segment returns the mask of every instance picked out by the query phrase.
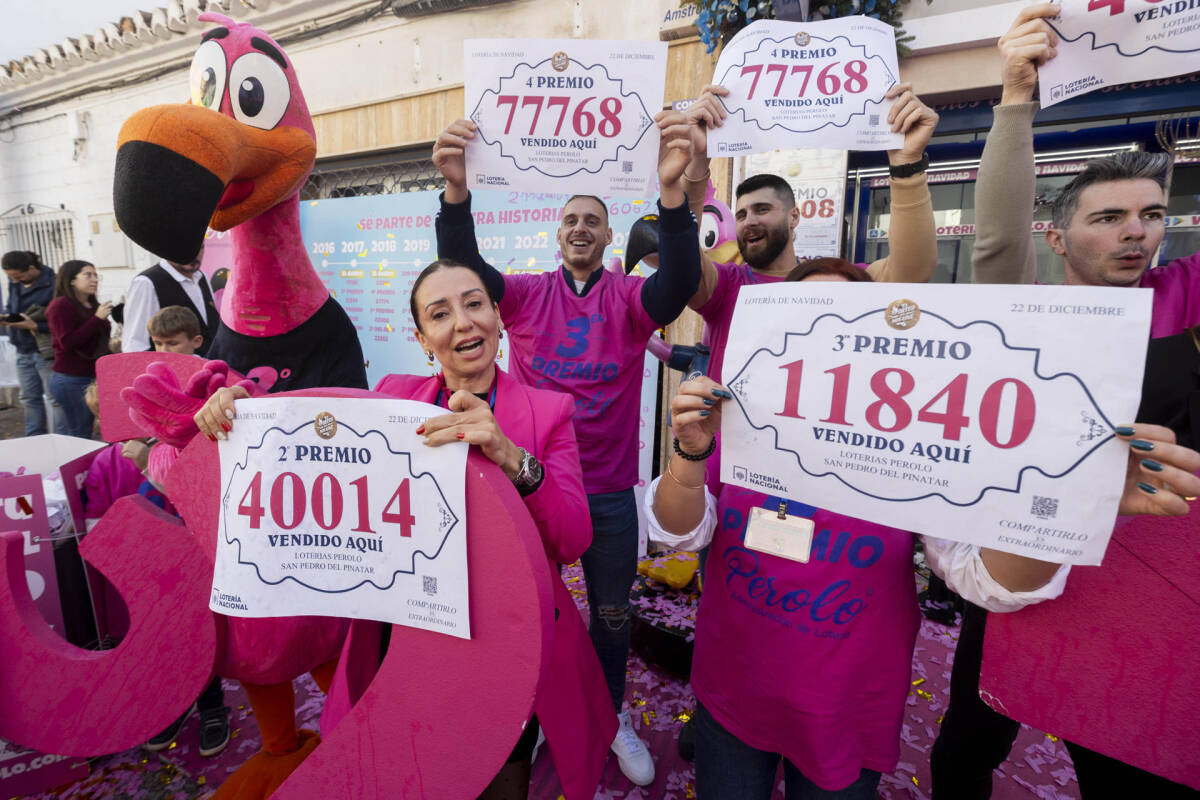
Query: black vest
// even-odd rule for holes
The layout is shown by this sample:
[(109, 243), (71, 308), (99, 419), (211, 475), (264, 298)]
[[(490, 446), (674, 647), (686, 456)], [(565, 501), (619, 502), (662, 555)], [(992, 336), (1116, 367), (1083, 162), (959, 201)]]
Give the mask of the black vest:
[(160, 265), (155, 265), (139, 274), (148, 278), (154, 286), (160, 309), (172, 305), (178, 305), (190, 309), (196, 314), (200, 324), (203, 341), (196, 354), (202, 356), (207, 353), (219, 323), (219, 317), (208, 282), (205, 276), (201, 273), (199, 283), (207, 314), (207, 322), (177, 280)]

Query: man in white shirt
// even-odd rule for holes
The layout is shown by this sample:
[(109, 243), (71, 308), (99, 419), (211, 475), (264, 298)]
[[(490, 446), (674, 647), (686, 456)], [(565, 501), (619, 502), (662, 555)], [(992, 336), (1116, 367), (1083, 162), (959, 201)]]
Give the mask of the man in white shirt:
[(204, 247), (189, 263), (179, 263), (163, 260), (134, 278), (126, 295), (123, 321), (122, 352), (136, 352), (153, 350), (147, 327), (148, 321), (160, 308), (171, 305), (179, 305), (191, 309), (201, 321), (203, 343), (196, 351), (196, 355), (205, 355), (220, 321), (208, 282), (200, 268)]

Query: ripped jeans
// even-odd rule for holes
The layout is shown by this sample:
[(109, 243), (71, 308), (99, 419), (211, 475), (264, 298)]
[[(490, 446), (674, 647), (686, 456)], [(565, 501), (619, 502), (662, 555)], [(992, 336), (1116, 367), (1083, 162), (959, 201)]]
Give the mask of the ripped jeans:
[(593, 526), (593, 538), (590, 546), (580, 559), (586, 583), (590, 617), (589, 634), (597, 653), (616, 711), (620, 712), (624, 701), (627, 659), (630, 647), (631, 621), (630, 592), (636, 575), (639, 525), (634, 492), (632, 488), (623, 491), (587, 495)]

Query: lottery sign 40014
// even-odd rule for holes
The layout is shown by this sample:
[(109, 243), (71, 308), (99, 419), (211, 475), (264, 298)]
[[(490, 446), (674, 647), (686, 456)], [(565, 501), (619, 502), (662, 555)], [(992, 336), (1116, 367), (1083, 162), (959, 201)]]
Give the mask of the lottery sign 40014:
[[(230, 616), (262, 617), (316, 614), (380, 620), (469, 638), (463, 484), (466, 447), (460, 444), (433, 449), (420, 443), (414, 430), (438, 408), (401, 400), (289, 397), (237, 401), (238, 418), (228, 440), (220, 443), (222, 482), (218, 552), (210, 607)], [(412, 613), (413, 601), (434, 598), (444, 613), (435, 618)]]

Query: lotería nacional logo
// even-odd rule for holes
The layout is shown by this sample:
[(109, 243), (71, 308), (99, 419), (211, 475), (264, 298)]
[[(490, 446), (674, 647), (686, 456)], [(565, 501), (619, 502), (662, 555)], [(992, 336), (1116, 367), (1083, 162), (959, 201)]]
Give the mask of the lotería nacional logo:
[(915, 326), (920, 318), (920, 307), (914, 302), (907, 299), (899, 299), (889, 304), (885, 311), (885, 321), (890, 327), (900, 330), (908, 330)]
[(810, 43), (811, 39), (810, 35), (807, 33), (802, 31), (797, 33), (793, 36), (795, 44), (799, 47), (805, 47)]
[(314, 421), (314, 429), (318, 436), (327, 440), (332, 438), (336, 435), (337, 429), (337, 422), (334, 416), (328, 412), (321, 412), (316, 417)]
[(569, 56), (563, 51), (557, 51), (552, 55), (551, 64), (553, 69), (560, 72), (565, 71), (569, 65)]

